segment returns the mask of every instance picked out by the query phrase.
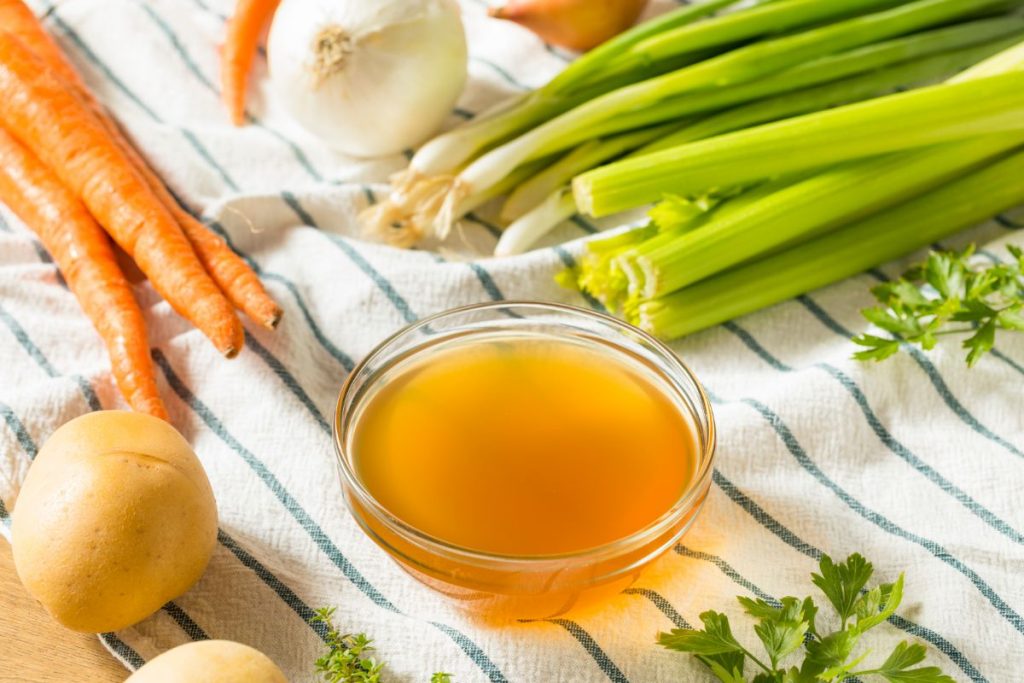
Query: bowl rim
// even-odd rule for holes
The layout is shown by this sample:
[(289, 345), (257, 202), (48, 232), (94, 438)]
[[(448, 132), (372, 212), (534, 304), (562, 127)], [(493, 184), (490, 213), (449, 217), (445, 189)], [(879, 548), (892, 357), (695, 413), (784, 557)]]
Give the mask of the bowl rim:
[[(343, 382), (336, 405), (332, 427), (334, 447), (341, 484), (358, 497), (360, 503), (402, 537), (437, 555), (455, 556), (464, 561), (511, 564), (521, 568), (553, 563), (561, 565), (573, 559), (588, 563), (619, 556), (659, 538), (691, 510), (699, 511), (712, 476), (717, 448), (717, 429), (711, 402), (701, 382), (685, 362), (663, 342), (637, 327), (605, 313), (567, 304), (543, 301), (511, 299), (453, 307), (422, 318), (401, 328), (381, 341), (356, 364)], [(674, 375), (678, 373), (691, 383), (698, 400), (690, 412), (700, 412), (691, 416), (696, 424), (698, 445), (702, 461), (688, 486), (673, 505), (662, 515), (644, 527), (626, 536), (600, 545), (563, 553), (528, 555), (505, 554), (464, 547), (425, 532), (397, 517), (375, 498), (359, 479), (346, 456), (342, 426), (347, 398), (355, 379), (395, 341), (438, 320), (468, 313), (503, 308), (533, 309), (585, 317), (616, 327), (621, 333), (635, 335), (655, 351), (672, 372), (658, 368), (666, 381), (689, 407), (695, 402)], [(608, 346), (622, 353), (629, 353), (629, 348), (615, 340), (606, 340)], [(351, 513), (355, 514), (348, 496), (344, 496)], [(409, 358), (423, 350), (414, 348)]]

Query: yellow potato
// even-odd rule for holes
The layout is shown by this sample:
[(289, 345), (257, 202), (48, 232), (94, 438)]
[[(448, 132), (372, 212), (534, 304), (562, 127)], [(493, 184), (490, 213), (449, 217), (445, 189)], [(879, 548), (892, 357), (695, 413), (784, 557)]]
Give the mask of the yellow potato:
[(186, 440), (171, 425), (148, 415), (120, 410), (89, 413), (65, 424), (53, 434), (40, 451), (27, 476), (12, 514), (12, 546), (17, 572), (26, 589), (64, 626), (78, 631), (101, 632), (117, 630), (139, 622), (188, 589), (201, 577), (217, 541), (217, 508), (208, 478)]
[(172, 649), (153, 659), (127, 679), (125, 683), (287, 683), (287, 679), (277, 666), (264, 654), (248, 646), (226, 640), (211, 640), (189, 643)]

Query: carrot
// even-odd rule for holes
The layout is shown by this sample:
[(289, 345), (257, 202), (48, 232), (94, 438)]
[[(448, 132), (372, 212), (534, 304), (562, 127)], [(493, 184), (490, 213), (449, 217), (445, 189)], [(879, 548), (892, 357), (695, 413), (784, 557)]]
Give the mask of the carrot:
[(239, 126), (245, 123), (245, 102), (249, 75), (261, 35), (279, 5), (280, 0), (238, 0), (234, 14), (229, 20), (226, 27), (226, 37), (222, 50), (222, 97), (234, 125)]
[(7, 33), (0, 33), (0, 123), (45, 163), (66, 186), (75, 193), (116, 242), (134, 259), (160, 295), (174, 308), (208, 336), (217, 348), (228, 357), (236, 356), (244, 342), (243, 329), (228, 300), (209, 277), (170, 211), (164, 206), (92, 109), (17, 38)]
[(168, 209), (190, 243), (203, 267), (232, 304), (242, 311), (251, 319), (269, 329), (275, 329), (282, 315), (282, 310), (267, 293), (255, 272), (218, 236), (180, 206), (161, 180), (120, 132), (116, 124), (103, 112), (103, 120), (109, 133), (138, 171), (156, 197)]
[(236, 307), (243, 311), (249, 318), (269, 329), (275, 329), (282, 316), (282, 310), (267, 294), (257, 275), (226, 243), (221, 237), (213, 233), (203, 224), (179, 208), (180, 215), (179, 222), (197, 254), (202, 264)]
[(30, 8), (21, 0), (0, 0), (0, 30), (10, 33), (23, 41), (25, 45), (53, 70), (58, 77), (73, 85), (78, 89), (85, 91), (86, 85), (76, 70), (64, 56), (60, 48), (43, 28)]
[(34, 231), (50, 253), (82, 308), (97, 330), (106, 347), (115, 379), (122, 394), (132, 408), (166, 420), (168, 416), (158, 392), (156, 377), (150, 354), (143, 314), (133, 296), (130, 285), (118, 266), (113, 248), (107, 235), (77, 198), (64, 186), (42, 162), (7, 133), (0, 128), (0, 199)]
[(234, 305), (256, 322), (271, 329), (277, 325), (282, 314), (280, 307), (270, 298), (256, 274), (222, 239), (215, 235), (179, 205), (161, 180), (149, 166), (96, 99), (91, 94), (76, 70), (37, 19), (29, 7), (21, 0), (0, 0), (0, 26), (21, 40), (62, 79), (72, 86), (77, 93), (94, 111), (111, 135), (145, 179), (150, 188), (171, 213), (191, 243), (200, 261), (211, 277)]

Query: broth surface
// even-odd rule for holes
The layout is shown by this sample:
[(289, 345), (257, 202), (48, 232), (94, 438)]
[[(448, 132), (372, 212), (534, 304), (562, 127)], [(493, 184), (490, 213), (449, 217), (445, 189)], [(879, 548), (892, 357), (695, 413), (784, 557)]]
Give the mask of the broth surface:
[(445, 342), (389, 369), (358, 417), (350, 446), (356, 474), (376, 500), (407, 524), (448, 543), (480, 551), (512, 555), (542, 555), (575, 552), (621, 539), (649, 525), (668, 511), (692, 482), (699, 454), (692, 424), (649, 367), (615, 349), (545, 336), (505, 335), (483, 340)]

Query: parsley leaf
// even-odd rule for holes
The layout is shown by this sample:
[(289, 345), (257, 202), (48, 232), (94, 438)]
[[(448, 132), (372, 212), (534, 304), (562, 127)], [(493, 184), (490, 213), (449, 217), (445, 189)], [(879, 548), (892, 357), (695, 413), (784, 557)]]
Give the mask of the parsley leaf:
[(854, 628), (833, 632), (819, 640), (812, 641), (806, 645), (807, 655), (804, 662), (804, 670), (820, 674), (828, 669), (833, 669), (842, 665), (850, 657), (859, 638), (859, 632)]
[(854, 605), (854, 610), (857, 617), (856, 627), (862, 633), (887, 620), (895, 612), (902, 600), (902, 595), (904, 576), (901, 572), (896, 582), (879, 586), (864, 594)]
[(901, 641), (883, 664), (876, 670), (858, 672), (858, 675), (876, 674), (881, 676), (891, 683), (953, 683), (953, 679), (943, 673), (936, 667), (922, 667), (915, 669), (909, 668), (924, 660), (926, 653), (924, 646)]
[(806, 621), (765, 619), (754, 627), (755, 632), (763, 644), (768, 655), (773, 669), (777, 667), (778, 661), (796, 651), (804, 643), (804, 637), (808, 631), (809, 625)]
[(741, 651), (716, 655), (697, 655), (698, 659), (707, 666), (716, 677), (723, 683), (746, 683), (746, 678), (742, 675), (745, 662), (745, 656)]
[(705, 627), (703, 630), (683, 629), (674, 629), (669, 633), (660, 633), (658, 643), (667, 648), (702, 655), (715, 655), (739, 652), (744, 651), (733, 635), (726, 615), (712, 611), (706, 611), (699, 616)]
[(844, 563), (836, 564), (826, 555), (822, 557), (819, 563), (820, 574), (812, 574), (812, 582), (819, 587), (839, 614), (844, 628), (847, 620), (854, 614), (854, 607), (861, 591), (873, 573), (873, 567), (861, 555), (854, 553)]
[(881, 305), (861, 311), (868, 321), (894, 337), (888, 338), (865, 333), (854, 338), (852, 342), (864, 348), (853, 355), (855, 359), (881, 361), (897, 353), (903, 341), (929, 350), (935, 347), (940, 336), (953, 334), (968, 335), (961, 344), (967, 351), (967, 365), (972, 366), (993, 348), (997, 330), (1024, 331), (1024, 252), (1011, 244), (1007, 248), (1014, 260), (980, 267), (972, 264), (973, 246), (962, 252), (932, 252), (924, 263), (909, 270), (901, 279), (876, 286), (871, 291)]
[[(902, 601), (904, 577), (901, 573), (896, 581), (866, 588), (873, 573), (872, 564), (856, 552), (839, 564), (824, 555), (819, 562), (819, 573), (812, 574), (812, 582), (821, 589), (842, 620), (839, 628), (831, 633), (820, 634), (815, 625), (818, 609), (811, 598), (785, 597), (775, 603), (758, 598), (738, 597), (744, 612), (758, 620), (754, 630), (767, 654), (767, 662), (761, 660), (744, 647), (733, 635), (727, 615), (710, 610), (700, 614), (704, 629), (677, 629), (659, 635), (658, 642), (665, 648), (693, 654), (721, 683), (840, 683), (851, 679), (882, 678), (891, 683), (952, 683), (937, 667), (912, 668), (925, 658), (926, 650), (922, 645), (904, 642), (898, 645), (881, 666), (875, 669), (856, 670), (871, 651), (855, 656), (864, 634), (893, 615)], [(957, 279), (951, 265), (939, 263), (931, 277), (944, 287), (956, 287)], [(783, 662), (799, 654), (804, 655), (800, 665), (786, 667)], [(749, 679), (745, 674), (744, 667), (749, 660), (756, 668)]]

